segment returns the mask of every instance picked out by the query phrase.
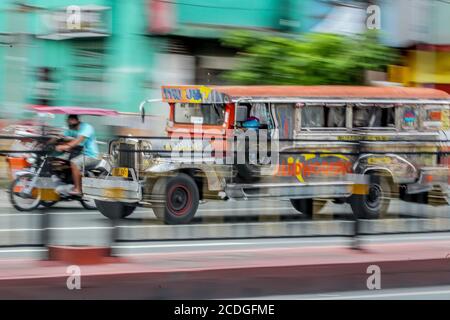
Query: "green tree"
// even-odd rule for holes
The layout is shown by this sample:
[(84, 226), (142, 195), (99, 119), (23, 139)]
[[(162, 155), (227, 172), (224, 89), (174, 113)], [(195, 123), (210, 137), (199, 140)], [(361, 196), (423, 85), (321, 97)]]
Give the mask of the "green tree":
[(376, 33), (372, 32), (355, 36), (345, 36), (330, 34), (311, 33), (301, 38), (291, 38), (279, 36), (270, 36), (244, 31), (237, 31), (229, 34), (223, 39), (223, 45), (235, 48), (239, 51), (239, 62), (237, 68), (224, 74), (225, 79), (230, 82), (238, 84), (256, 84), (293, 85), (298, 84), (309, 85), (332, 84), (364, 84), (364, 70), (384, 71), (387, 65), (398, 61), (398, 55), (397, 51), (380, 44)]

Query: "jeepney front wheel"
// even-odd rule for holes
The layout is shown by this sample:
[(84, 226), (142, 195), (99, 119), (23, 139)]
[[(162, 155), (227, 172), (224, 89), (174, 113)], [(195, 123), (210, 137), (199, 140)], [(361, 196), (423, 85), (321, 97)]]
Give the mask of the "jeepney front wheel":
[(369, 177), (369, 182), (367, 194), (354, 194), (348, 199), (354, 215), (358, 218), (363, 219), (377, 219), (386, 214), (389, 208), (392, 186), (391, 180), (389, 177), (377, 174), (371, 174)]
[(102, 215), (112, 220), (117, 220), (122, 219), (132, 214), (137, 206), (125, 204), (120, 202), (114, 202), (95, 200), (95, 205)]
[(152, 193), (153, 195), (158, 197), (163, 196), (164, 201), (164, 205), (152, 208), (158, 219), (162, 220), (167, 224), (185, 224), (190, 222), (193, 218), (198, 208), (200, 197), (198, 187), (193, 178), (186, 174), (180, 173), (175, 176), (169, 177), (165, 177), (158, 179), (153, 188)]
[(327, 202), (323, 200), (309, 198), (305, 199), (291, 199), (290, 201), (293, 207), (299, 212), (303, 214), (308, 218), (310, 218), (313, 216), (314, 212), (318, 212), (325, 206)]

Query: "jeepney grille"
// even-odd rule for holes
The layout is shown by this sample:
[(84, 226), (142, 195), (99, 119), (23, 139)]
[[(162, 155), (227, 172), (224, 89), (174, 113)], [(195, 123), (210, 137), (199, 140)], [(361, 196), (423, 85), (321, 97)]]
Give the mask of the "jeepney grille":
[(119, 149), (118, 166), (121, 167), (132, 168), (136, 168), (136, 159), (137, 153), (133, 151), (135, 150), (135, 145), (131, 144), (121, 143), (119, 145)]

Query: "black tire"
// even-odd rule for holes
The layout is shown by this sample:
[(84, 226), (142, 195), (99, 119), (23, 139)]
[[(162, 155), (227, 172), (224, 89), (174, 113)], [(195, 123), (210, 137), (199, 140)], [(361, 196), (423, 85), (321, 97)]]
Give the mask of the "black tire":
[(49, 208), (56, 204), (59, 201), (41, 201), (40, 204), (40, 206), (42, 206), (46, 208)]
[(188, 224), (193, 218), (198, 208), (199, 202), (199, 192), (198, 187), (193, 178), (188, 175), (183, 173), (180, 173), (172, 177), (166, 177), (158, 179), (153, 188), (152, 192), (152, 196), (160, 199), (164, 199), (164, 205), (154, 207), (153, 210), (158, 219), (164, 221), (164, 223), (173, 225), (180, 224)]
[(91, 201), (89, 201), (82, 199), (80, 200), (79, 200), (81, 205), (82, 205), (84, 209), (89, 210), (97, 210), (97, 207), (94, 200), (93, 202)]
[(238, 182), (250, 183), (254, 183), (259, 181), (260, 180), (260, 176), (259, 169), (256, 165), (246, 164), (238, 164), (236, 165), (237, 171)]
[(389, 206), (392, 187), (388, 177), (376, 174), (371, 174), (369, 177), (369, 187), (368, 194), (364, 195), (352, 195), (349, 200), (353, 213), (358, 219), (377, 219), (386, 214), (388, 210)]
[(23, 179), (32, 180), (33, 176), (28, 174), (16, 178), (11, 184), (9, 188), (9, 199), (12, 205), (16, 210), (25, 212), (26, 211), (30, 211), (35, 210), (39, 206), (41, 202), (40, 199), (41, 195), (39, 193), (37, 197), (37, 198), (32, 201), (31, 202), (28, 206), (25, 206), (17, 201), (15, 197), (20, 197), (18, 194), (14, 193), (15, 188), (19, 183), (23, 181)]
[(293, 207), (299, 212), (303, 214), (309, 218), (311, 218), (313, 214), (313, 199), (309, 198), (310, 199), (291, 199), (290, 201)]
[(132, 214), (137, 207), (134, 205), (130, 205), (119, 202), (114, 202), (95, 200), (95, 204), (97, 209), (99, 210), (101, 214), (108, 218), (112, 220), (117, 220), (122, 219)]
[(308, 218), (312, 218), (314, 212), (318, 212), (326, 205), (327, 201), (322, 199), (316, 200), (310, 198), (308, 199), (291, 199), (290, 201), (293, 207), (299, 212), (303, 214)]

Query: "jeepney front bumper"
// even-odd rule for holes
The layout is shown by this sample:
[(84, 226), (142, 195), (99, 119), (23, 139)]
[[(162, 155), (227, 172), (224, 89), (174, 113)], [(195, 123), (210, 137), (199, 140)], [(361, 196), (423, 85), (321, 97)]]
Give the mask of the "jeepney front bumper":
[(418, 181), (412, 184), (407, 184), (407, 194), (415, 194), (419, 193), (432, 191), (434, 189), (438, 188), (442, 194), (442, 195), (447, 201), (450, 205), (450, 189), (449, 180), (450, 170), (446, 167), (424, 167), (420, 169), (420, 173)]
[(133, 180), (127, 180), (117, 177), (109, 176), (105, 178), (90, 178), (86, 177), (82, 179), (83, 194), (86, 198), (90, 198), (96, 200), (120, 202), (135, 203), (142, 200), (142, 192), (141, 183), (133, 177)]

